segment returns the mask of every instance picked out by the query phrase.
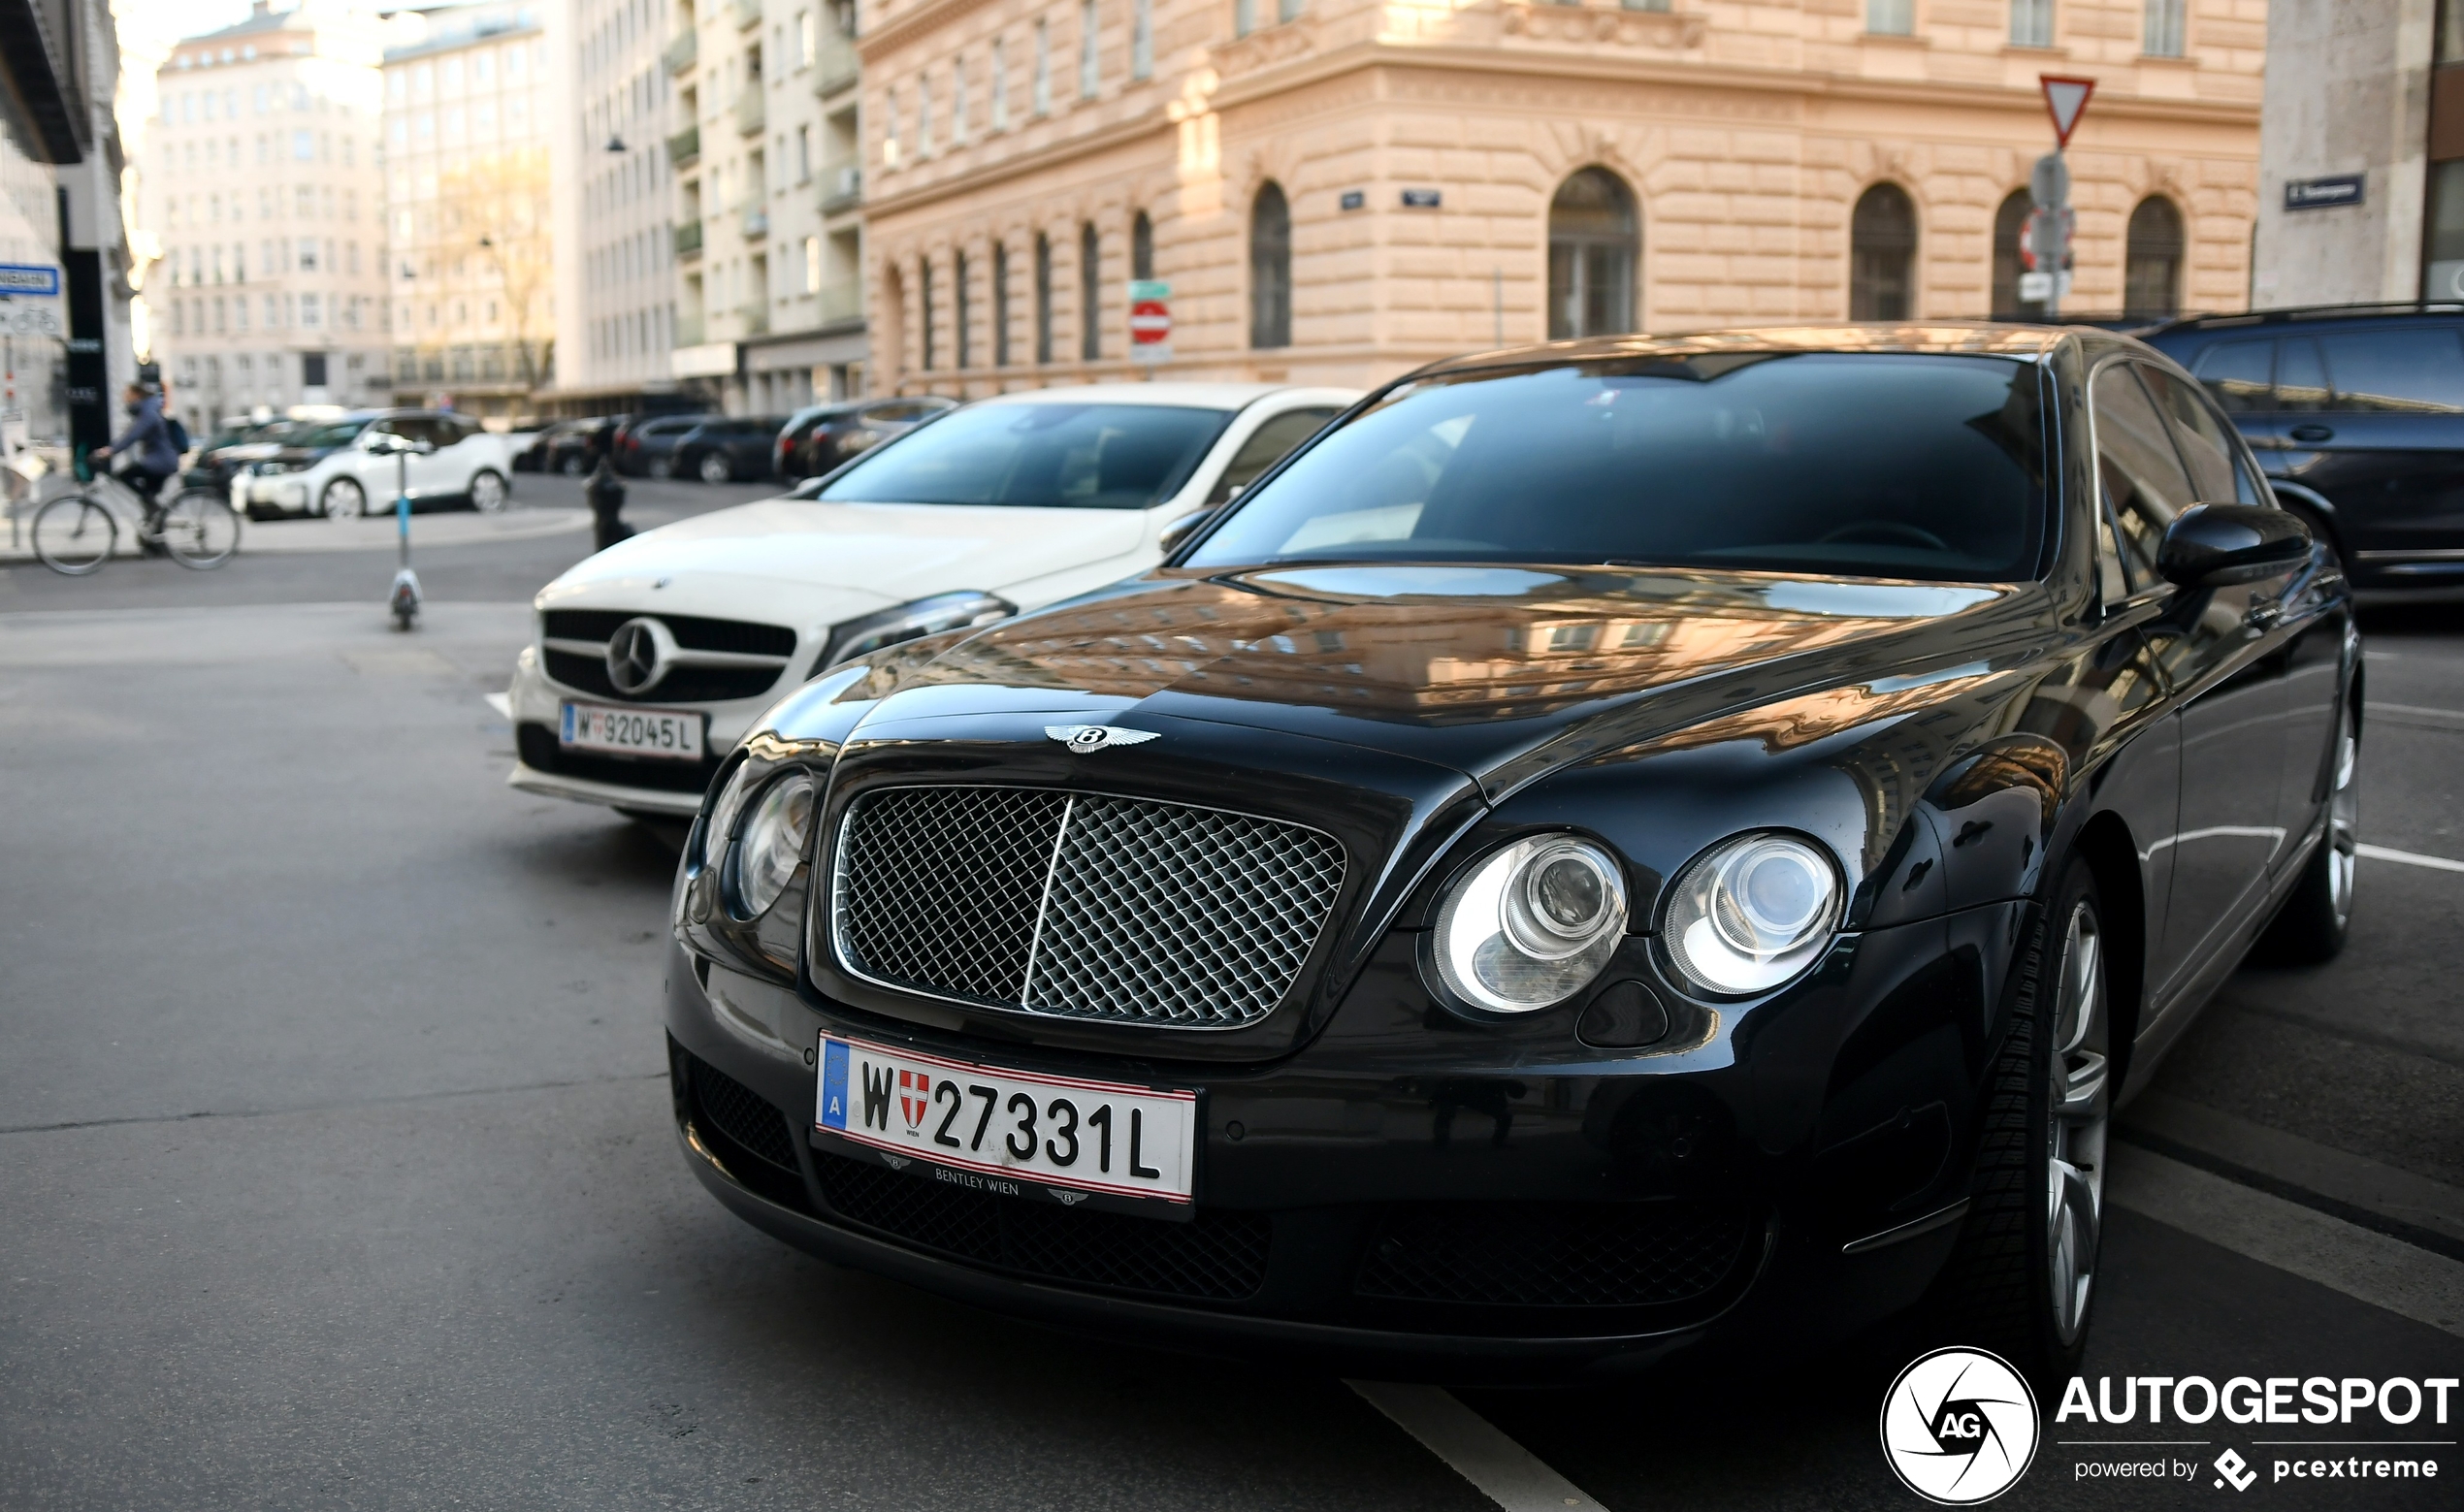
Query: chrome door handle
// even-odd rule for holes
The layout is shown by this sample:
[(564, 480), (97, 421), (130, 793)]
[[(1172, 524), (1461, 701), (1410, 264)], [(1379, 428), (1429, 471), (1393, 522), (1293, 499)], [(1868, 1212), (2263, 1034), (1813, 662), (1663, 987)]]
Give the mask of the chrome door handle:
[(2293, 440), (2311, 443), (2331, 441), (2335, 433), (2331, 427), (2316, 423), (2296, 425), (2289, 430), (2288, 434)]

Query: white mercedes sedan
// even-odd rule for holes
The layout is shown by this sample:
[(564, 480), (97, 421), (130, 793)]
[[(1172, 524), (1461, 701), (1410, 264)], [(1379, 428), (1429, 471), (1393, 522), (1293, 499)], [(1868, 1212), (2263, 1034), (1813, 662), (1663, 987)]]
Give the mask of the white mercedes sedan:
[(519, 655), (509, 696), (518, 753), (510, 786), (656, 819), (693, 816), (712, 771), (753, 720), (785, 693), (837, 661), (900, 640), (1039, 607), (1146, 569), (1161, 559), (1170, 528), (1226, 501), (1360, 397), (1351, 389), (1159, 382), (1058, 388), (1008, 395), (957, 407), (789, 495), (691, 518), (638, 535), (586, 560), (539, 592), (537, 640)]

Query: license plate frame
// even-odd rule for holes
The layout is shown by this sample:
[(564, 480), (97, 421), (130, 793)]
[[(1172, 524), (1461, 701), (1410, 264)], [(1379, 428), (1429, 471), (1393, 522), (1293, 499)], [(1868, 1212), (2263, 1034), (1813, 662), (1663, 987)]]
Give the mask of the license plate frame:
[[(963, 1060), (825, 1032), (818, 1037), (813, 1138), (825, 1147), (959, 1187), (1007, 1197), (1182, 1221), (1194, 1219), (1202, 1113), (1197, 1090), (1062, 1076)], [(1027, 1097), (1036, 1105), (1023, 1122), (1013, 1109), (1016, 1097)], [(1020, 1156), (1015, 1149), (1021, 1132), (1031, 1133), (1032, 1156)], [(1062, 1136), (1072, 1136), (1071, 1162), (1056, 1165)], [(1092, 1174), (1082, 1174), (1076, 1162), (1091, 1158)], [(993, 1092), (992, 1107), (980, 1107), (983, 1090)], [(1054, 1110), (1069, 1104), (1068, 1121)]]
[[(707, 715), (699, 711), (611, 706), (567, 699), (560, 702), (558, 732), (559, 749), (640, 759), (699, 763), (707, 758)], [(639, 722), (644, 724), (690, 733), (689, 751), (681, 740), (675, 748), (664, 749), (653, 743), (631, 743), (590, 731), (594, 724), (612, 729), (621, 726), (619, 722)]]

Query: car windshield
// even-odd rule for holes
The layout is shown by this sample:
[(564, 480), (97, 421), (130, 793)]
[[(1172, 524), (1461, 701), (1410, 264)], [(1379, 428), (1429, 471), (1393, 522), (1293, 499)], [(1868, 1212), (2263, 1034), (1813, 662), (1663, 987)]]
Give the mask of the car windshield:
[(2036, 574), (2045, 504), (2038, 372), (2029, 365), (2002, 358), (1889, 353), (1734, 353), (1681, 358), (1630, 358), (1445, 375), (1398, 388), (1247, 497), (1188, 561), (1202, 568), (1331, 560), (1700, 566), (1963, 581), (2014, 580)]
[(832, 502), (882, 502), (1125, 509), (1152, 506), (1180, 489), (1231, 418), (1229, 410), (1147, 404), (986, 402), (946, 413), (858, 463), (817, 497)]
[(289, 444), (311, 449), (340, 447), (350, 443), (369, 422), (361, 420), (333, 423), (293, 438)]

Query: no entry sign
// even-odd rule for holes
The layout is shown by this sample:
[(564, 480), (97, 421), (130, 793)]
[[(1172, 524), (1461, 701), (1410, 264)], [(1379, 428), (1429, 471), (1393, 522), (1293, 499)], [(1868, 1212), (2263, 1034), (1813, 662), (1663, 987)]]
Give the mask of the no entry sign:
[(1172, 318), (1170, 309), (1171, 290), (1169, 283), (1153, 280), (1133, 280), (1128, 284), (1130, 354), (1133, 361), (1153, 364), (1169, 360), (1171, 352)]

